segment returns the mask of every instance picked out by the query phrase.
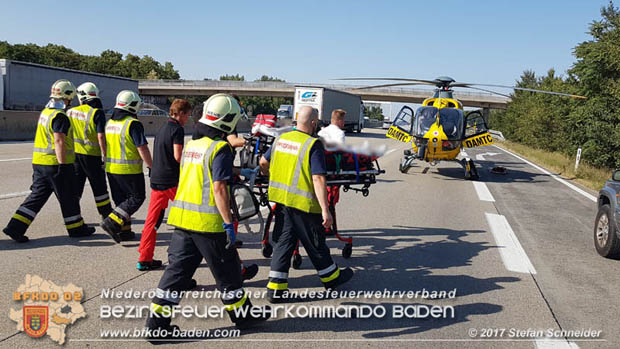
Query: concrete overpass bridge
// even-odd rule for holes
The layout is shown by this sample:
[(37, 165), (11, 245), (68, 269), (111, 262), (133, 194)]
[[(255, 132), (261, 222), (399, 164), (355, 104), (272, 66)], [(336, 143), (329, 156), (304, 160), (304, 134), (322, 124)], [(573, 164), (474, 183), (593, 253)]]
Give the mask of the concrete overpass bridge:
[[(140, 80), (139, 85), (139, 93), (144, 96), (184, 96), (197, 95), (206, 96), (218, 93), (234, 93), (240, 96), (294, 97), (295, 86), (302, 86), (323, 87), (345, 91), (359, 96), (364, 100), (388, 102), (415, 103), (421, 103), (425, 99), (430, 97), (433, 93), (431, 89), (395, 88), (380, 88), (360, 90), (355, 89), (363, 86), (346, 85), (342, 84), (312, 84), (277, 82), (249, 82), (241, 81), (189, 80)], [(505, 109), (510, 99), (506, 97), (485, 93), (455, 90), (454, 97), (461, 101), (464, 106), (488, 109)]]

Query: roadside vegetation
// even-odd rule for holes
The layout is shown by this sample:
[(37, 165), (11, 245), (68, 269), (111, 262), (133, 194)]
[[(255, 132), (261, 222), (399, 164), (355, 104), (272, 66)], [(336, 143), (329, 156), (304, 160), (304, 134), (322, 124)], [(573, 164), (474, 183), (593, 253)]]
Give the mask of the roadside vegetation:
[[(593, 21), (589, 27), (590, 40), (577, 44), (573, 51), (576, 60), (565, 76), (559, 75), (551, 68), (544, 76), (538, 76), (532, 71), (525, 71), (516, 85), (521, 87), (566, 92), (584, 96), (588, 99), (577, 99), (520, 91), (515, 92), (506, 110), (492, 112), (489, 127), (501, 131), (508, 141), (501, 144), (540, 164), (569, 178), (574, 178), (592, 189), (598, 189), (610, 175), (610, 169), (620, 167), (620, 11), (611, 2), (608, 6), (601, 9), (601, 19)], [(574, 161), (578, 148), (582, 148), (581, 164), (578, 171), (574, 173)]]
[(26, 44), (10, 44), (5, 41), (0, 41), (0, 59), (7, 59), (65, 68), (118, 76), (136, 79), (179, 79), (179, 73), (174, 68), (173, 64), (169, 62), (162, 64), (148, 55), (141, 57), (131, 54), (124, 55), (112, 50), (104, 50), (99, 56), (79, 54), (71, 49), (61, 45), (49, 44), (42, 46), (30, 43)]
[(578, 169), (575, 171), (575, 164), (576, 156), (570, 157), (559, 152), (552, 152), (536, 148), (507, 140), (503, 141), (493, 140), (497, 145), (503, 148), (530, 160), (540, 166), (567, 179), (572, 180), (590, 189), (597, 191), (601, 189), (606, 181), (611, 177), (611, 169), (605, 169), (593, 166), (586, 163), (580, 162)]

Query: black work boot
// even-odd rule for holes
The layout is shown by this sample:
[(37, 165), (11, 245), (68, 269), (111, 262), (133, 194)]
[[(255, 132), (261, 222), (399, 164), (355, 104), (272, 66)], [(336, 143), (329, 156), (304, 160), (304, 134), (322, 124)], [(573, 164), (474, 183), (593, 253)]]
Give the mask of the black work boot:
[(127, 231), (121, 231), (119, 235), (121, 241), (129, 241), (134, 240), (136, 236), (135, 232), (134, 232), (130, 230), (125, 230)]
[(253, 278), (257, 275), (259, 269), (257, 264), (252, 264), (242, 269), (242, 278), (245, 282), (245, 280), (249, 280)]
[(10, 237), (15, 241), (19, 243), (24, 243), (29, 241), (29, 238), (23, 234), (21, 234), (14, 232), (10, 231), (8, 228), (8, 227), (3, 229), (3, 232)]
[(93, 227), (87, 226), (85, 223), (82, 227), (69, 231), (69, 236), (73, 238), (77, 238), (89, 236), (95, 233), (95, 228)]
[(268, 320), (272, 315), (272, 310), (270, 306), (260, 307), (254, 307), (248, 297), (243, 305), (239, 308), (235, 310), (227, 310), (228, 313), (231, 319), (235, 324), (236, 327), (240, 329), (247, 329), (255, 326)]
[(108, 216), (102, 221), (101, 226), (108, 235), (110, 235), (116, 243), (120, 243), (122, 241), (120, 235), (121, 229), (121, 225), (116, 222)]
[(162, 267), (163, 265), (162, 261), (160, 260), (153, 259), (152, 261), (138, 261), (136, 267), (138, 270), (143, 271), (158, 269)]
[(291, 293), (288, 289), (283, 290), (279, 290), (267, 289), (267, 299), (270, 303), (274, 304), (278, 304), (291, 303), (299, 302), (300, 300), (295, 294)]
[(157, 317), (152, 314), (147, 317), (146, 326), (149, 332), (145, 339), (153, 344), (161, 344), (160, 341), (167, 339), (172, 339), (174, 331), (179, 329), (179, 327), (175, 325), (171, 325), (171, 317), (162, 317), (164, 316)]
[(325, 289), (334, 289), (342, 285), (347, 282), (352, 278), (354, 273), (352, 269), (347, 267), (348, 268), (340, 269), (340, 273), (338, 277), (333, 280), (330, 281), (325, 283), (324, 284)]

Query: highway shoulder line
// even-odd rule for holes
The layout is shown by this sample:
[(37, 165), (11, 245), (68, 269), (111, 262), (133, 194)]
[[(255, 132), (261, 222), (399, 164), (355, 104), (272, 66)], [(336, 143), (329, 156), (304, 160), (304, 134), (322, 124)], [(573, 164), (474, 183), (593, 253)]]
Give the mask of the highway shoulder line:
[(536, 274), (536, 271), (534, 267), (515, 234), (507, 220), (503, 215), (488, 213), (485, 213), (487, 221), (499, 250), (500, 256), (507, 270), (520, 273), (525, 273)]
[(597, 202), (597, 198), (593, 195), (581, 189), (557, 175), (552, 173), (537, 165), (527, 160), (522, 157), (511, 152), (496, 145), (493, 146), (517, 158), (535, 168), (541, 172), (550, 176), (554, 179), (565, 185), (575, 191), (589, 199), (594, 202)]

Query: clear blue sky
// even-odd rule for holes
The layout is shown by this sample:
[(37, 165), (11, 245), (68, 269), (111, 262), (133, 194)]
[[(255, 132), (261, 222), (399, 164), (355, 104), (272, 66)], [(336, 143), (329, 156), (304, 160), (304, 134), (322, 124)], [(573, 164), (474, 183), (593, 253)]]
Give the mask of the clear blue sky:
[(448, 75), (459, 81), (484, 83), (513, 84), (524, 70), (533, 69), (540, 75), (552, 67), (562, 74), (575, 62), (571, 51), (575, 45), (590, 38), (586, 33), (589, 23), (600, 18), (600, 9), (608, 0), (538, 0), (506, 1), (502, 0), (384, 1), (89, 1), (65, 2), (65, 9), (56, 1), (5, 1), (0, 4), (0, 39), (11, 43), (62, 44), (84, 54), (97, 54), (106, 49), (141, 55), (149, 55), (160, 61), (171, 61), (183, 79), (217, 78), (221, 75), (240, 73), (250, 81), (264, 74), (295, 82), (328, 82), (330, 78), (361, 76), (387, 76), (431, 79), (441, 75)]

